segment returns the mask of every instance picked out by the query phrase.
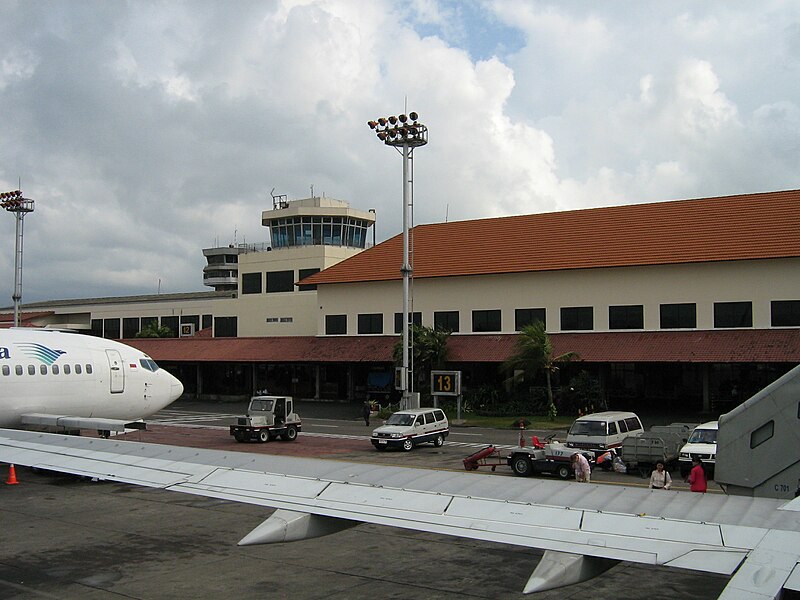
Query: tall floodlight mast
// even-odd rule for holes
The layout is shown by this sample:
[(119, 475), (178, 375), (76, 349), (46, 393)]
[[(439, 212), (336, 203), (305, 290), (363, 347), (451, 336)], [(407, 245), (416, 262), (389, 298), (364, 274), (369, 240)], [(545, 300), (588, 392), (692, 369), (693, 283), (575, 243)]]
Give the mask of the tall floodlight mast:
[(411, 112), (407, 115), (403, 114), (397, 116), (383, 117), (368, 122), (368, 126), (375, 131), (378, 139), (388, 146), (402, 149), (403, 165), (403, 259), (401, 267), (403, 286), (402, 366), (400, 372), (400, 388), (402, 392), (402, 408), (411, 408), (409, 378), (409, 365), (410, 345), (409, 292), (412, 269), (409, 259), (409, 219), (411, 200), (411, 187), (412, 181), (410, 163), (414, 148), (428, 144), (428, 128), (419, 122), (417, 112)]
[(0, 206), (15, 215), (16, 223), (15, 262), (15, 277), (14, 292), (12, 297), (14, 304), (14, 326), (19, 327), (19, 306), (22, 296), (22, 263), (23, 241), (23, 224), (24, 216), (34, 210), (34, 201), (30, 199), (24, 198), (20, 190), (0, 193)]

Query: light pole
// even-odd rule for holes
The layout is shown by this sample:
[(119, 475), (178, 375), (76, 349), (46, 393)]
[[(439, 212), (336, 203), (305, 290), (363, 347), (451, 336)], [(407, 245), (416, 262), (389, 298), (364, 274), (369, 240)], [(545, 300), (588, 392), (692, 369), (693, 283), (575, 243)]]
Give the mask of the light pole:
[(411, 198), (411, 178), (410, 161), (414, 148), (428, 144), (428, 128), (420, 123), (416, 112), (412, 112), (407, 115), (403, 114), (386, 118), (382, 117), (368, 122), (368, 126), (375, 131), (378, 138), (385, 144), (402, 150), (403, 166), (403, 256), (401, 268), (403, 286), (402, 367), (400, 373), (400, 388), (402, 392), (402, 408), (410, 408), (411, 403), (409, 385), (409, 320), (409, 292), (412, 269), (409, 259), (409, 213)]
[(15, 281), (14, 292), (12, 297), (14, 304), (14, 327), (19, 327), (19, 306), (22, 296), (22, 263), (23, 241), (23, 224), (24, 216), (34, 210), (34, 201), (30, 199), (24, 198), (20, 190), (0, 193), (0, 206), (9, 212), (14, 213), (16, 221), (15, 264)]

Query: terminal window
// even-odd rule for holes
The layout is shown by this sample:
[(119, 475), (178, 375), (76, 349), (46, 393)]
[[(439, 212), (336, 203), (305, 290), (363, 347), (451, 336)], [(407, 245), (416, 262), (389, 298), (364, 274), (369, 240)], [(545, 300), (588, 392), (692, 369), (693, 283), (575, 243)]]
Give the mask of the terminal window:
[(692, 303), (680, 303), (678, 304), (664, 304), (660, 305), (660, 329), (686, 328), (696, 328), (696, 304)]
[[(300, 269), (298, 274), (299, 276), (299, 281), (314, 274), (319, 272), (321, 270), (318, 268), (311, 268), (307, 269)], [(298, 285), (298, 291), (311, 291), (317, 289), (317, 285), (307, 285), (302, 284)]]
[[(394, 332), (399, 335), (402, 331), (403, 313), (394, 313)], [(410, 314), (410, 318), (412, 325), (421, 326), (422, 324), (422, 316), (421, 312), (414, 312)]]
[(643, 329), (644, 325), (643, 320), (643, 305), (632, 305), (630, 306), (609, 306), (609, 329)]
[(752, 302), (722, 302), (720, 303), (714, 303), (714, 328), (739, 328), (752, 327)]
[(358, 314), (358, 334), (383, 334), (383, 315), (379, 313), (373, 314)]
[(438, 330), (454, 332), (459, 332), (459, 311), (438, 311), (434, 313), (434, 328)]
[(290, 292), (294, 291), (294, 270), (290, 270), (286, 271), (282, 271), (266, 272), (266, 293)]
[(522, 308), (520, 309), (515, 309), (515, 331), (521, 331), (525, 326), (530, 325), (538, 321), (542, 323), (546, 327), (546, 308)]
[(107, 339), (121, 339), (121, 320), (118, 318), (112, 318), (108, 319), (104, 319), (104, 328), (103, 337)]
[(258, 272), (259, 273), (246, 273), (242, 274), (242, 294), (258, 294), (262, 293), (262, 273)]
[(326, 315), (325, 320), (325, 331), (326, 335), (345, 335), (347, 332), (347, 316), (343, 314), (339, 315)]
[(560, 309), (561, 315), (561, 330), (567, 331), (574, 330), (593, 330), (593, 307), (563, 307)]
[(773, 327), (788, 326), (800, 326), (800, 300), (789, 300), (785, 301), (771, 301), (771, 324)]
[(498, 309), (493, 309), (491, 310), (476, 310), (472, 311), (472, 332), (497, 332), (501, 330), (501, 311)]

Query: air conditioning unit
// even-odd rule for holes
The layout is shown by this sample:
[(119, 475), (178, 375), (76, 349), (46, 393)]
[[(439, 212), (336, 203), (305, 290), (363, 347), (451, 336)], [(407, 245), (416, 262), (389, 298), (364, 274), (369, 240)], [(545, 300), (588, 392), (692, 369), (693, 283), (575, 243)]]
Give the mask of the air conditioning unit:
[(195, 323), (186, 323), (180, 325), (180, 337), (193, 337), (195, 334)]

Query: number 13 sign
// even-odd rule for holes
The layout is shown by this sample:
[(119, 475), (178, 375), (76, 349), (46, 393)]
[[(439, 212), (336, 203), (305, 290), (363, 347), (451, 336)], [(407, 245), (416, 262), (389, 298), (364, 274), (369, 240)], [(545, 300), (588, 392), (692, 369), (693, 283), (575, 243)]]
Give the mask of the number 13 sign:
[(431, 389), (433, 395), (452, 396), (458, 396), (461, 392), (461, 371), (431, 371)]

